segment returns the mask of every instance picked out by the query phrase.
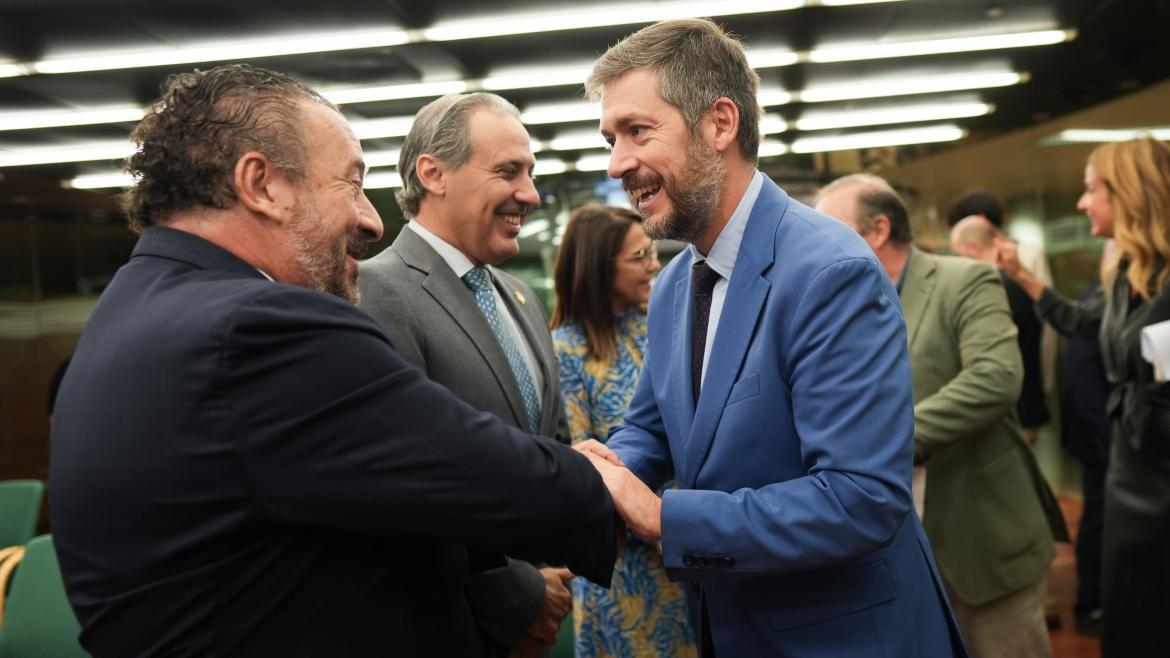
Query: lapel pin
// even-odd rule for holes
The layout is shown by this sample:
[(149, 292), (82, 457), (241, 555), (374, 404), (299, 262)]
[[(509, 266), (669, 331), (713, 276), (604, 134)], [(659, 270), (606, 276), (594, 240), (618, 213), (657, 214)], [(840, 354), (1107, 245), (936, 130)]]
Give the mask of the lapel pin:
[(513, 292), (513, 296), (518, 303), (522, 305), (526, 304), (526, 299), (519, 290)]

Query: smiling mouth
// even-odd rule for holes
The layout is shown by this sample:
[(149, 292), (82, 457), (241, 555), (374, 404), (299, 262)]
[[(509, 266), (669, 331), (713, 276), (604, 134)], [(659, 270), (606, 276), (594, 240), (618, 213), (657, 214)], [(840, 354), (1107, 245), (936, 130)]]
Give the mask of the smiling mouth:
[(647, 185), (632, 189), (628, 192), (632, 197), (640, 203), (645, 201), (658, 192), (661, 187), (660, 183), (652, 185)]
[(510, 225), (518, 227), (522, 224), (525, 216), (524, 214), (517, 214), (497, 213), (497, 216)]

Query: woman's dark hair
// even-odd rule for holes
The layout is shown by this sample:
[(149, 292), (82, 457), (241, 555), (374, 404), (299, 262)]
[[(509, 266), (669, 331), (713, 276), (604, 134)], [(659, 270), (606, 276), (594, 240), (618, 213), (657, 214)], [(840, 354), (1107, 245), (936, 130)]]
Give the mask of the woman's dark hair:
[(556, 298), (550, 325), (554, 328), (574, 323), (585, 331), (587, 356), (601, 360), (611, 360), (616, 353), (617, 334), (614, 322), (613, 287), (617, 258), (632, 224), (643, 220), (639, 214), (631, 210), (598, 204), (590, 204), (577, 209), (571, 216), (563, 236), (554, 268), (554, 278)]

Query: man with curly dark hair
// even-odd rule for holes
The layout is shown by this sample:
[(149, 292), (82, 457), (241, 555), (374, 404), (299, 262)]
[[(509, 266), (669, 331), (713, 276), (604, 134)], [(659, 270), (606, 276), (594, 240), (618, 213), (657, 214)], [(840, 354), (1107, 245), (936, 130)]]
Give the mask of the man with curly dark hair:
[(355, 307), (357, 264), (366, 244), (382, 235), (381, 220), (363, 192), (365, 169), (360, 144), (340, 112), (303, 84), (277, 73), (239, 64), (176, 76), (132, 135), (139, 148), (127, 164), (138, 184), (124, 199), (132, 225), (142, 233), (129, 263), (119, 270), (93, 312), (60, 388), (52, 433), (51, 479), (54, 539), (70, 601), (82, 625), (81, 644), (95, 656), (286, 656), (483, 655), (485, 651), (464, 593), (469, 547), (558, 564), (608, 584), (617, 548), (613, 507), (602, 481), (585, 458), (550, 440), (527, 435), (461, 402), (399, 356), (377, 323)]

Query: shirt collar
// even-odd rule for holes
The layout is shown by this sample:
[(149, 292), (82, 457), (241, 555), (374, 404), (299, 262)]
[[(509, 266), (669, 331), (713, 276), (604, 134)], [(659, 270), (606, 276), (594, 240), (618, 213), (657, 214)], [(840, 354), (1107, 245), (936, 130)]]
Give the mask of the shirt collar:
[(896, 283), (896, 290), (899, 295), (902, 293), (903, 287), (910, 264), (910, 260), (914, 249), (909, 249), (907, 252), (907, 256), (900, 273), (898, 281)]
[(412, 230), (431, 246), (447, 264), (459, 279), (476, 266), (471, 260), (457, 248), (431, 232), (414, 219), (411, 219), (406, 226)]
[(724, 279), (729, 281), (732, 273), (749, 217), (763, 184), (763, 174), (757, 169), (738, 205), (717, 238), (710, 251), (706, 256), (702, 255), (693, 244), (689, 247), (696, 262), (700, 260), (706, 260), (709, 266)]

